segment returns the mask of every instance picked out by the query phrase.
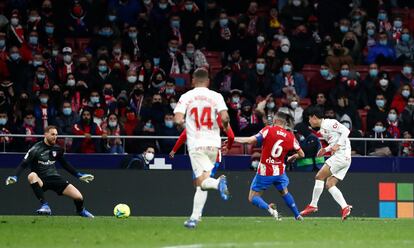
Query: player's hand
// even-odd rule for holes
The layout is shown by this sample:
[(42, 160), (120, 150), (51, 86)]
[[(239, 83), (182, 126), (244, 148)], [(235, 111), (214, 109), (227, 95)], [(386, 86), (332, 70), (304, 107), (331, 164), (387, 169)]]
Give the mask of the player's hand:
[(169, 153), (169, 156), (172, 160), (174, 157), (175, 153), (176, 152), (172, 151)]
[(227, 140), (223, 142), (221, 149), (221, 151), (223, 155), (227, 154), (229, 150), (228, 147), (228, 142)]
[(338, 144), (337, 144), (333, 146), (331, 150), (332, 152), (333, 155), (339, 148), (341, 146)]
[(317, 157), (321, 157), (324, 156), (325, 152), (326, 154), (326, 149), (324, 148), (322, 148), (318, 151), (317, 156)]
[(298, 154), (294, 154), (294, 155), (288, 157), (287, 162), (290, 163), (295, 162), (297, 160), (298, 156)]
[(8, 185), (12, 184), (17, 183), (18, 179), (17, 180), (17, 176), (11, 176), (7, 177), (7, 178), (5, 182), (6, 185)]
[(84, 181), (82, 182), (88, 183), (94, 180), (94, 176), (90, 174), (78, 173), (77, 175), (79, 180)]

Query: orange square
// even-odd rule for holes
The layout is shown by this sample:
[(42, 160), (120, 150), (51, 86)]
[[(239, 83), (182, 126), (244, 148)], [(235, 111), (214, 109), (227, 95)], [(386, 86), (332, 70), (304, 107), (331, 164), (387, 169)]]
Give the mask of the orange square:
[(397, 205), (397, 218), (414, 218), (414, 203), (412, 202), (398, 202)]
[(394, 183), (385, 183), (381, 182), (383, 183), (379, 183), (379, 200), (382, 201), (395, 201), (396, 199), (396, 184)]

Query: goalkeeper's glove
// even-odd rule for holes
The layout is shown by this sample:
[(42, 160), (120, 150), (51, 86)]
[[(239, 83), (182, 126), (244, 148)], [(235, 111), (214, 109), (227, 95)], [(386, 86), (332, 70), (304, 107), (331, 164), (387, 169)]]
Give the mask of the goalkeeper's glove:
[(77, 174), (78, 179), (84, 182), (88, 183), (94, 180), (94, 176), (90, 174), (78, 173)]
[(17, 183), (18, 179), (17, 180), (17, 176), (11, 176), (7, 177), (7, 178), (5, 182), (6, 185), (8, 185), (12, 184)]

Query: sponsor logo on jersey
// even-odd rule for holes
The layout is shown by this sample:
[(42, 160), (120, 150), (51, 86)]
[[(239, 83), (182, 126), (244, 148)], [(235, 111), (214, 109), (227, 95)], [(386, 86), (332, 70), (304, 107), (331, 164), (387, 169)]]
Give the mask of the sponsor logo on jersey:
[(46, 160), (48, 161), (42, 161), (38, 160), (38, 163), (44, 165), (52, 165), (57, 161)]

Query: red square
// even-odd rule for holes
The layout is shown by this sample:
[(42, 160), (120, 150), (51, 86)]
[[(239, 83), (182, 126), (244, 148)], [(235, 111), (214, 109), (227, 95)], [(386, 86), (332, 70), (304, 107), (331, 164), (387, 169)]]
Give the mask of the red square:
[(379, 183), (379, 200), (384, 201), (395, 201), (396, 199), (396, 184), (394, 183)]

